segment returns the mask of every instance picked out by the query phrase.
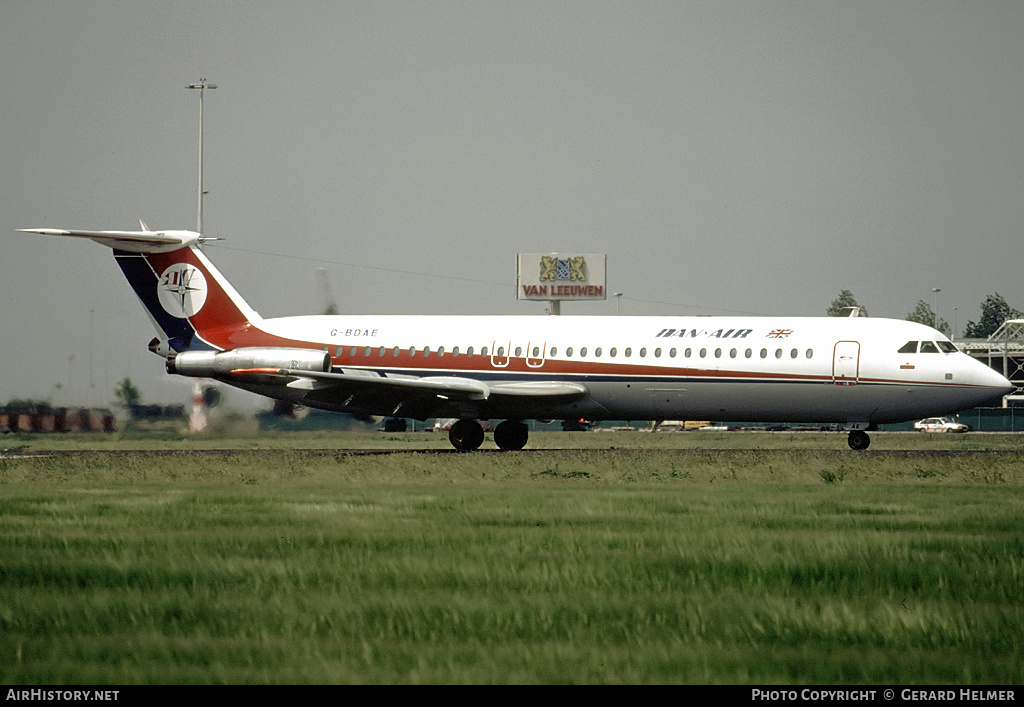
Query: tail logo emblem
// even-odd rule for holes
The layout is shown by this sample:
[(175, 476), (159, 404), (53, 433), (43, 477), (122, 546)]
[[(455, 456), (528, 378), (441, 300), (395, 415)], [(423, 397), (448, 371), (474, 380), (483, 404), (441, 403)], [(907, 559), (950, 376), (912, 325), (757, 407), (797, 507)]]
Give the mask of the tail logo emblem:
[(204, 306), (207, 296), (207, 285), (205, 277), (199, 269), (187, 263), (178, 263), (168, 267), (160, 276), (158, 287), (158, 297), (161, 305), (165, 311), (177, 318), (186, 318), (194, 315)]

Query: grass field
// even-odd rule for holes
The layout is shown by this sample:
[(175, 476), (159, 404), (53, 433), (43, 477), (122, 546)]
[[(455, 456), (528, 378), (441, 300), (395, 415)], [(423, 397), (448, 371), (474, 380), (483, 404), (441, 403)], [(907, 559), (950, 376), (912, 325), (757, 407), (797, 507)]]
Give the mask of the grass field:
[[(221, 434), (196, 435), (175, 431), (175, 427), (146, 431), (130, 429), (112, 434), (12, 434), (0, 436), (0, 449), (24, 449), (33, 451), (104, 450), (289, 449), (368, 449), (451, 450), (447, 432), (385, 433), (370, 431), (262, 432), (254, 424), (233, 426)], [(624, 432), (614, 431), (566, 432), (540, 431), (531, 433), (527, 450), (548, 449), (788, 449), (849, 450), (846, 434), (833, 432), (735, 432), (703, 431), (650, 433), (646, 431)], [(1004, 433), (930, 434), (907, 432), (871, 432), (871, 452), (889, 450), (1024, 450), (1024, 434)], [(489, 431), (480, 450), (496, 450)]]
[[(1019, 684), (1024, 676), (1024, 454), (928, 455), (873, 453), (876, 448), (986, 446), (1016, 450), (1019, 436), (875, 435), (869, 453), (844, 452), (845, 437), (699, 433), (534, 434), (530, 446), (567, 447), (589, 441), (617, 449), (520, 453), (352, 455), (328, 450), (327, 435), (287, 435), (203, 440), (105, 438), (108, 448), (235, 448), (233, 454), (89, 454), (0, 458), (0, 680), (4, 683), (722, 683)], [(343, 447), (448, 446), (442, 435), (376, 435), (363, 445), (333, 437)], [(75, 446), (74, 438), (3, 438), (7, 447)], [(725, 451), (670, 451), (699, 444)]]

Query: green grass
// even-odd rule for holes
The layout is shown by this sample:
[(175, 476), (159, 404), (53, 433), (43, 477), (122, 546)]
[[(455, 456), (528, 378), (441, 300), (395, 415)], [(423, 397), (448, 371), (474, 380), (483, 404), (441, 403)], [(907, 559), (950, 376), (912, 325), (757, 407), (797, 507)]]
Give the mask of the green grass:
[[(111, 450), (280, 449), (407, 449), (412, 450), (451, 449), (447, 432), (386, 433), (373, 431), (306, 431), (296, 432), (260, 431), (253, 425), (238, 425), (227, 434), (192, 434), (165, 429), (127, 429), (116, 433), (12, 434), (0, 436), (0, 448), (40, 451), (85, 450)], [(645, 430), (630, 432), (611, 431), (559, 432), (542, 430), (531, 433), (527, 449), (824, 449), (847, 450), (847, 434), (834, 432), (735, 432), (701, 431), (651, 433)], [(1024, 450), (1024, 435), (1007, 433), (928, 434), (907, 432), (872, 432), (871, 450)], [(496, 449), (489, 431), (481, 450)]]
[(80, 455), (0, 459), (0, 682), (17, 684), (246, 683), (840, 683), (1004, 684), (1021, 682), (1024, 636), (1023, 454), (930, 457), (789, 450), (780, 451), (676, 452), (653, 449), (492, 454), (356, 456), (327, 451), (245, 450), (229, 455)]

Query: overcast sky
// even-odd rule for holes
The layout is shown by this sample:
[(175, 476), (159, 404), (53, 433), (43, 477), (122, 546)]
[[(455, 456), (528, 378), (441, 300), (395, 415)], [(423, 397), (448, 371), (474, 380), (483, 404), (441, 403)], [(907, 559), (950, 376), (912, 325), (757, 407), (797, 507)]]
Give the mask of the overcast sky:
[[(199, 94), (184, 87), (205, 77), (219, 86), (205, 95), (205, 234), (228, 239), (206, 251), (263, 316), (319, 312), (324, 307), (315, 269), (324, 267), (341, 311), (349, 313), (538, 313), (545, 305), (514, 300), (516, 252), (607, 252), (609, 291), (622, 291), (621, 314), (821, 314), (842, 289), (850, 289), (873, 316), (905, 317), (920, 299), (938, 303), (939, 315), (961, 330), (992, 291), (1024, 310), (1020, 249), (1024, 207), (1024, 2), (1010, 1), (540, 2), (245, 2), (1, 0), (0, 22), (0, 402), (13, 397), (49, 397), (56, 403), (108, 403), (117, 380), (130, 375), (150, 403), (187, 400), (188, 382), (165, 374), (161, 360), (144, 349), (154, 332), (106, 248), (89, 242), (16, 233), (26, 227), (105, 229), (196, 228)], [(563, 314), (615, 314), (615, 301), (565, 304)]]

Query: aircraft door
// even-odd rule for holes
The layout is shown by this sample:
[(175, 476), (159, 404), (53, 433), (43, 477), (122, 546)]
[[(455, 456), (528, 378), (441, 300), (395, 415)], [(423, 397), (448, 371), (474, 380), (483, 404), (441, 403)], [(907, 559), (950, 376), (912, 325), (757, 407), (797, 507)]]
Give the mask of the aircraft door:
[(833, 370), (833, 383), (837, 385), (856, 385), (859, 380), (859, 363), (860, 343), (853, 341), (838, 341), (834, 347)]
[(546, 354), (546, 342), (537, 343), (533, 342), (529, 342), (526, 351), (526, 363), (528, 367), (535, 368), (539, 368), (544, 365)]
[(508, 366), (511, 345), (510, 341), (503, 344), (495, 341), (492, 344), (490, 359), (492, 367), (503, 368)]

